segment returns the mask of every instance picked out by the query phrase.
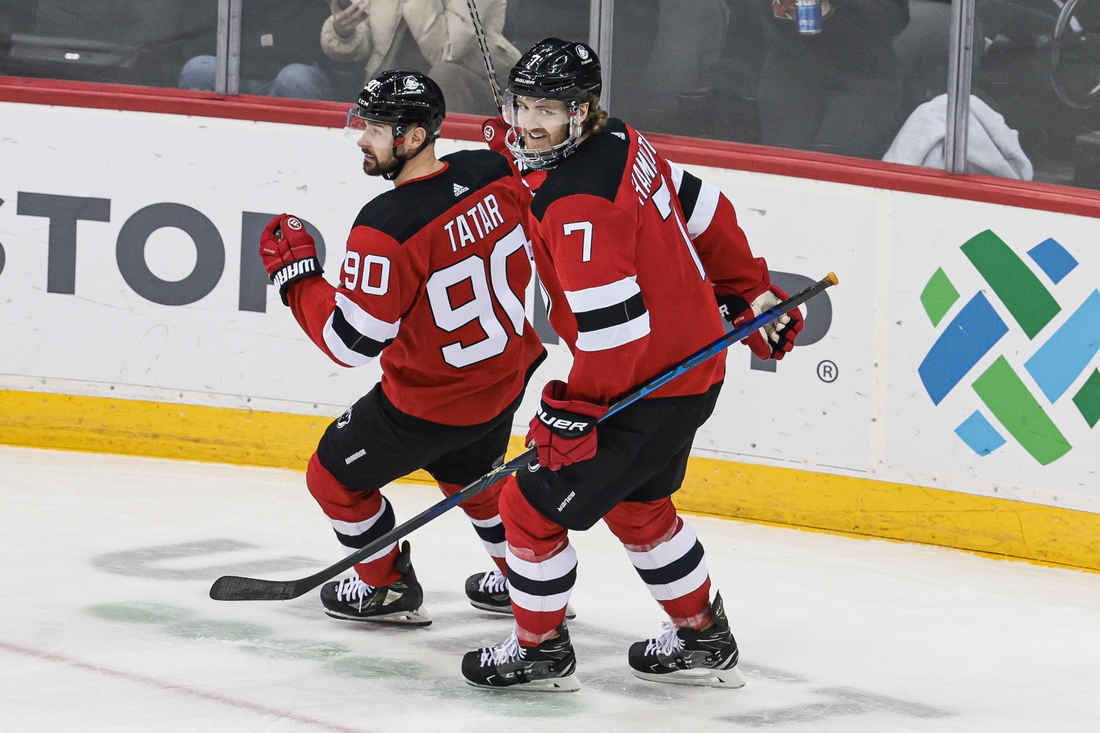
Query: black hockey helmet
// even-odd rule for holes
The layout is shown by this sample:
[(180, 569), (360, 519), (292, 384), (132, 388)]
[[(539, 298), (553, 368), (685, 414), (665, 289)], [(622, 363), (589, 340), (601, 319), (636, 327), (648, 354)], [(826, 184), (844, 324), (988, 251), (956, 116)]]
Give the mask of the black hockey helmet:
[(352, 127), (354, 116), (364, 120), (385, 123), (393, 126), (395, 138), (403, 137), (407, 126), (414, 123), (424, 128), (429, 141), (438, 138), (446, 111), (444, 95), (437, 83), (426, 75), (415, 71), (390, 70), (380, 73), (368, 82), (358, 97), (358, 107), (348, 112), (348, 128)]
[[(575, 150), (585, 131), (582, 105), (593, 96), (597, 101), (588, 112), (595, 113), (602, 88), (601, 66), (597, 54), (585, 43), (549, 38), (537, 43), (527, 51), (510, 71), (508, 88), (503, 96), (502, 117), (510, 129), (505, 136), (505, 144), (515, 159), (528, 168), (546, 169), (556, 165)], [(544, 149), (528, 148), (524, 136), (524, 126), (531, 128), (531, 118), (525, 123), (522, 109), (529, 109), (530, 100), (552, 100), (564, 102), (564, 108), (559, 112), (540, 108), (535, 124), (544, 129), (566, 127), (567, 133), (565, 140)]]
[(510, 72), (508, 89), (515, 95), (540, 98), (584, 100), (590, 93), (598, 97), (602, 90), (602, 74), (598, 55), (585, 43), (567, 41), (556, 38), (549, 38), (537, 43), (523, 55)]

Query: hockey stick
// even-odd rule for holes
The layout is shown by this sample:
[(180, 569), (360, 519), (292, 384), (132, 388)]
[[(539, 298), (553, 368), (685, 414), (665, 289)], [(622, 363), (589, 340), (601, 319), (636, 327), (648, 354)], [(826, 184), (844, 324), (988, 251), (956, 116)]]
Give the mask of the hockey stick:
[(490, 52), (488, 46), (486, 37), (475, 2), (475, 0), (467, 0), (467, 4), (474, 27), (477, 40), (481, 50), (489, 82), (499, 114), (502, 110), (503, 102)]
[[(439, 502), (336, 563), (310, 576), (296, 580), (276, 581), (225, 575), (217, 579), (210, 589), (210, 597), (215, 600), (286, 600), (298, 597), (422, 526), (441, 514), (471, 498), (508, 475), (536, 460), (538, 450), (531, 448), (452, 495)], [(734, 330), (648, 381), (613, 404), (601, 421), (639, 400), (769, 323), (777, 319), (839, 281), (831, 271), (828, 276), (761, 314), (746, 324)]]

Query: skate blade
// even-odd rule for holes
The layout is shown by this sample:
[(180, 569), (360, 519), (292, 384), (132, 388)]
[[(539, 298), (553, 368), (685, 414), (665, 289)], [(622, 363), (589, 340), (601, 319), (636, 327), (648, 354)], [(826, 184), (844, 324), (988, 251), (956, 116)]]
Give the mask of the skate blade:
[(730, 689), (738, 689), (744, 687), (746, 682), (740, 671), (735, 666), (729, 669), (709, 669), (679, 670), (665, 674), (656, 674), (643, 672), (632, 669), (632, 673), (637, 677), (644, 680), (668, 684), (674, 684), (696, 686), (706, 686)]
[[(498, 615), (505, 615), (510, 617), (514, 615), (513, 610), (510, 604), (506, 606), (498, 606), (479, 603), (471, 600), (471, 605), (477, 609)], [(567, 605), (565, 617), (568, 621), (576, 618), (576, 613), (571, 605)]]
[(382, 623), (415, 626), (429, 626), (433, 621), (430, 615), (424, 609), (420, 608), (412, 611), (402, 611), (375, 616), (364, 617), (341, 614), (327, 609), (325, 611), (328, 616), (342, 620), (346, 620), (364, 623)]
[(509, 686), (502, 686), (482, 685), (466, 679), (468, 684), (479, 689), (513, 692), (536, 692), (549, 693), (572, 692), (579, 690), (582, 686), (580, 681), (574, 673), (565, 677), (537, 680)]

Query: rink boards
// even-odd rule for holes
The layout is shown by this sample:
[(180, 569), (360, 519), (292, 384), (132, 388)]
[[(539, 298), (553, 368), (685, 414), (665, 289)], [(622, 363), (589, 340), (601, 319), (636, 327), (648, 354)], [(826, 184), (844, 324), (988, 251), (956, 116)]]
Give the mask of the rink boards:
[[(1096, 424), (1100, 417), (1100, 248), (1100, 220), (1051, 205), (1029, 208), (891, 188), (878, 178), (873, 186), (695, 165), (686, 168), (720, 187), (733, 202), (750, 242), (788, 289), (835, 271), (842, 283), (809, 305), (803, 343), (778, 365), (754, 362), (742, 346), (729, 351), (726, 383), (716, 413), (699, 434), (680, 506), (701, 513), (941, 545), (1100, 570), (1100, 500)], [(144, 112), (0, 102), (0, 390), (0, 443), (303, 468), (325, 426), (378, 379), (377, 365), (349, 371), (333, 364), (304, 337), (254, 256), (259, 225), (283, 210), (302, 216), (323, 240), (333, 281), (347, 232), (360, 206), (389, 185), (362, 175), (354, 145), (331, 127)], [(567, 376), (570, 359), (562, 345), (547, 344), (551, 357), (537, 374), (513, 430), (521, 435), (543, 381)], [(442, 153), (477, 143), (443, 139)]]

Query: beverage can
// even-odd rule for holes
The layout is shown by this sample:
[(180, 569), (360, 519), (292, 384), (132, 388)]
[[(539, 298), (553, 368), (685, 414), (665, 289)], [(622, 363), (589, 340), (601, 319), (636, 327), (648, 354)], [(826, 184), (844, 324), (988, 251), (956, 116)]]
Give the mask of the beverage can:
[(796, 0), (797, 19), (798, 29), (801, 34), (817, 34), (821, 32), (823, 24), (822, 13), (821, 0)]

